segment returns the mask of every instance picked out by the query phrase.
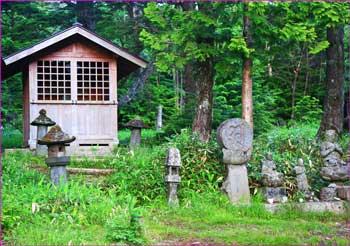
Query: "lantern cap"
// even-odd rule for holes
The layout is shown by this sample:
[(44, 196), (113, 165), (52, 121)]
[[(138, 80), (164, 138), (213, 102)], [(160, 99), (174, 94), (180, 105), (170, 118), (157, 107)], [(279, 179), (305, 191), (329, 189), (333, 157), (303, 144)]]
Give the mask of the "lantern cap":
[(64, 133), (59, 125), (56, 125), (51, 128), (47, 134), (40, 139), (38, 139), (38, 144), (45, 145), (54, 145), (68, 143), (73, 142), (76, 138), (73, 136), (69, 136), (68, 134)]
[(147, 124), (142, 121), (140, 117), (136, 117), (136, 118), (128, 122), (127, 122), (125, 126), (133, 128), (149, 128)]
[(167, 166), (176, 167), (180, 167), (182, 165), (181, 161), (181, 157), (179, 149), (172, 147), (168, 149), (166, 159), (164, 165)]
[(39, 116), (34, 120), (31, 123), (31, 125), (36, 126), (52, 126), (56, 124), (57, 123), (53, 121), (48, 117), (46, 115), (46, 111), (45, 109), (41, 109), (39, 112)]

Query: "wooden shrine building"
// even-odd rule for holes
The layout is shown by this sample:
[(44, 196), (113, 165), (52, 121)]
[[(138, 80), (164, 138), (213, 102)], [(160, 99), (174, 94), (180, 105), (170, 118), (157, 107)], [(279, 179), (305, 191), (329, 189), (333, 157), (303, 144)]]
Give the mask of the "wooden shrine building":
[(69, 28), (53, 35), (29, 47), (3, 58), (2, 63), (2, 79), (5, 79), (19, 72), (23, 73), (23, 143), (25, 147), (36, 148), (36, 127), (29, 125), (39, 114), (40, 109), (44, 108), (47, 112), (47, 116), (60, 125), (65, 132), (76, 137), (76, 141), (71, 144), (69, 152), (75, 152), (77, 147), (85, 147), (98, 144), (100, 146), (111, 146), (118, 143), (117, 100), (117, 81), (139, 68), (146, 68), (147, 62), (139, 57), (132, 54), (111, 42), (82, 27), (78, 22)]

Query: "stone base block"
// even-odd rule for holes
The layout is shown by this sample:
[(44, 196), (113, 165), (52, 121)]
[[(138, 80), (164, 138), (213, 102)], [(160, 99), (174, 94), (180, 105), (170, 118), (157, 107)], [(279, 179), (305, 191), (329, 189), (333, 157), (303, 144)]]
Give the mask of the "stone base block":
[(286, 202), (287, 200), (287, 193), (285, 188), (281, 187), (264, 187), (260, 189), (260, 190), (264, 197), (267, 202), (272, 203)]
[(65, 184), (67, 179), (67, 173), (66, 166), (54, 166), (50, 168), (50, 172), (51, 180), (56, 186), (61, 184)]
[(274, 204), (265, 204), (265, 207), (267, 211), (272, 213), (280, 211), (284, 209), (288, 209), (292, 208), (303, 211), (304, 212), (332, 212), (338, 214), (346, 213), (348, 210), (346, 205), (344, 201), (333, 201), (329, 202), (314, 202), (296, 203)]
[(338, 197), (344, 200), (350, 200), (350, 186), (337, 186), (336, 190), (337, 192), (337, 197)]
[(221, 189), (228, 194), (230, 200), (234, 203), (240, 202), (244, 203), (248, 203), (250, 199), (250, 195), (248, 179), (247, 169), (245, 164), (241, 165), (227, 165), (227, 170), (228, 172), (225, 180), (223, 184)]

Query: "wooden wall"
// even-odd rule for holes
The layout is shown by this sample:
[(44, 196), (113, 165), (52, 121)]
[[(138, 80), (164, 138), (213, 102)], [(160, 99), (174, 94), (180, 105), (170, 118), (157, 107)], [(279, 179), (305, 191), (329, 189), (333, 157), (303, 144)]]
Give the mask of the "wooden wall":
[[(87, 43), (77, 42), (41, 58), (39, 60), (67, 60), (71, 61), (71, 95), (72, 97), (70, 101), (41, 101), (37, 100), (37, 89), (36, 84), (37, 72), (37, 62), (32, 62), (29, 66), (29, 78), (30, 90), (29, 97), (30, 107), (29, 122), (33, 121), (39, 114), (38, 112), (43, 108), (47, 110), (47, 116), (54, 120), (57, 124), (61, 126), (64, 131), (71, 135), (76, 136), (77, 140), (70, 146), (78, 146), (81, 144), (112, 144), (118, 142), (117, 133), (117, 77), (117, 57), (96, 46)], [(109, 62), (109, 73), (110, 81), (109, 86), (110, 96), (110, 100), (106, 102), (89, 102), (77, 101), (76, 68), (76, 61), (100, 61)], [(36, 141), (36, 127), (30, 126), (30, 147), (34, 148)]]

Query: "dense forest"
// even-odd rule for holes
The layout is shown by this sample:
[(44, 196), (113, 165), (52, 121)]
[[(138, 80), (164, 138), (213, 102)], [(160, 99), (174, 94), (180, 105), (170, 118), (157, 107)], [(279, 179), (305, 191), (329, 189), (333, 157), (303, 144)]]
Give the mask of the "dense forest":
[[(337, 87), (344, 87), (344, 80), (349, 81), (349, 63), (347, 53), (349, 53), (348, 30), (348, 5), (344, 3), (212, 3), (205, 2), (171, 3), (149, 3), (57, 2), (53, 3), (34, 2), (30, 3), (4, 3), (2, 9), (2, 54), (5, 56), (34, 43), (77, 22), (83, 23), (84, 27), (147, 59), (150, 63), (149, 68), (138, 72), (119, 84), (119, 101), (120, 105), (119, 118), (120, 126), (137, 115), (141, 116), (147, 123), (154, 125), (157, 105), (163, 105), (166, 129), (170, 131), (191, 127), (206, 138), (212, 128), (216, 128), (225, 119), (250, 114), (244, 106), (242, 111), (242, 100), (253, 112), (250, 121), (254, 121), (254, 131), (258, 134), (273, 126), (320, 120), (328, 93), (327, 69), (332, 55), (344, 58), (339, 64), (335, 64), (334, 72), (338, 74)], [(21, 129), (22, 85), (18, 75), (2, 82), (2, 112), (5, 126)], [(347, 84), (340, 95), (330, 95), (341, 98), (332, 106), (345, 108), (343, 101), (346, 97)], [(327, 48), (341, 52), (328, 55)], [(147, 70), (147, 76), (137, 80)], [(206, 102), (208, 107), (200, 107)], [(252, 101), (248, 98), (252, 93)]]
[[(349, 43), (346, 38), (348, 34), (348, 4), (344, 3), (228, 3), (188, 2), (160, 3), (53, 2), (9, 3), (2, 4), (2, 55), (6, 56), (47, 37), (53, 33), (64, 29), (76, 22), (136, 54), (140, 55), (150, 62), (148, 68), (135, 73), (119, 83), (119, 128), (136, 116), (141, 116), (147, 123), (154, 125), (158, 105), (163, 105), (165, 131), (169, 133), (189, 126), (206, 140), (209, 136), (211, 129), (215, 129), (223, 120), (233, 117), (243, 117), (254, 126), (254, 133), (259, 134), (274, 126), (320, 121), (324, 112), (321, 130), (331, 126), (342, 132), (347, 84), (343, 83), (349, 79), (348, 58)], [(17, 75), (2, 82), (2, 105), (3, 123), (5, 127), (21, 129), (22, 95), (21, 77)]]
[[(109, 117), (94, 117), (94, 125), (113, 125), (113, 145), (96, 142), (78, 147), (90, 152), (71, 153), (62, 151), (69, 142), (56, 141), (51, 150), (68, 164), (66, 184), (51, 183), (66, 176), (52, 175), (54, 168), (49, 165), (50, 158), (23, 147), (22, 116), (28, 116), (28, 110), (23, 103), (23, 94), (28, 95), (29, 91), (20, 73), (2, 81), (2, 172), (1, 176), (2, 196), (1, 235), (6, 245), (109, 245), (113, 244), (134, 245), (200, 245), (223, 244), (349, 244), (350, 220), (347, 203), (334, 195), (337, 190), (345, 191), (349, 184), (344, 178), (349, 165), (349, 110), (350, 4), (345, 2), (245, 2), (235, 3), (191, 1), (153, 2), (51, 1), (2, 2), (2, 58), (38, 42), (72, 26), (81, 31), (85, 28), (148, 61), (148, 64), (118, 81), (118, 105), (113, 101), (114, 111), (107, 111)], [(244, 162), (225, 162), (225, 153), (234, 153), (222, 146), (222, 122), (231, 119), (244, 123), (248, 137), (241, 131), (238, 135), (250, 141), (248, 148), (244, 147), (232, 157), (249, 156)], [(237, 203), (227, 197), (227, 181), (233, 166), (241, 168), (243, 175), (232, 176), (234, 181), (245, 177), (245, 193), (251, 197), (248, 203)], [(88, 111), (83, 111), (79, 127), (71, 128), (60, 125), (65, 133), (79, 138), (77, 129), (89, 128), (84, 123), (92, 119), (85, 113), (93, 111), (90, 104)], [(341, 173), (342, 182), (338, 182), (321, 174), (325, 169)], [(163, 129), (156, 129), (157, 108), (163, 108)], [(267, 189), (275, 190), (283, 199), (268, 198)], [(82, 62), (78, 60), (72, 67), (81, 66), (75, 71), (77, 85)], [(73, 124), (65, 110), (61, 122)], [(150, 128), (140, 130), (141, 125), (128, 129), (131, 121)], [(66, 137), (57, 126), (48, 129), (56, 129), (57, 136)], [(168, 198), (175, 195), (178, 203), (170, 204)], [(118, 109), (118, 139), (116, 139), (116, 113)], [(277, 185), (266, 184), (267, 177), (271, 177)], [(228, 138), (238, 138), (235, 132), (229, 132)], [(75, 104), (69, 95), (68, 106)], [(24, 117), (24, 126), (29, 124), (28, 119)], [(241, 182), (232, 191), (242, 188)], [(253, 137), (247, 123), (254, 129)], [(57, 170), (67, 170), (60, 165)], [(98, 152), (104, 148), (108, 153)]]

